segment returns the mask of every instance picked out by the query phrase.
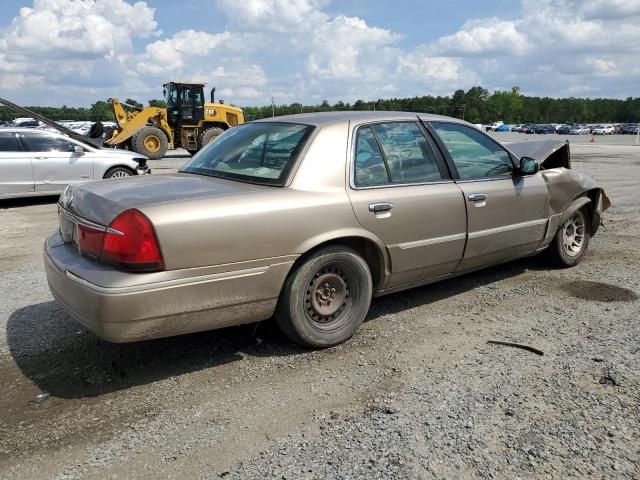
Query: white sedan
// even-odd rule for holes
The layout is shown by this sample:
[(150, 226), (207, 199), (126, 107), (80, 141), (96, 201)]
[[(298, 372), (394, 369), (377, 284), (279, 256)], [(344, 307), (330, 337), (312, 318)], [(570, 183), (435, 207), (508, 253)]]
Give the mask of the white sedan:
[(610, 135), (614, 134), (615, 130), (615, 128), (611, 125), (598, 125), (594, 127), (593, 126), (592, 132), (593, 134), (604, 135)]
[(119, 178), (150, 173), (146, 157), (136, 153), (122, 150), (96, 148), (87, 143), (72, 139), (60, 133), (26, 128), (0, 128), (0, 199), (22, 197), (60, 194), (68, 184), (78, 184), (93, 180), (112, 178)]

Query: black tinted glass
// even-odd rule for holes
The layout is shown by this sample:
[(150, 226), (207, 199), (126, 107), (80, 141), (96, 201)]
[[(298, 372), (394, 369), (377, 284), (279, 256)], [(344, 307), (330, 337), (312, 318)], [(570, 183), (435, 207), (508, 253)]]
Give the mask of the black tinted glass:
[(34, 152), (74, 152), (74, 144), (63, 139), (45, 134), (31, 133), (23, 133), (22, 137), (26, 144), (29, 151)]
[(21, 151), (16, 138), (15, 134), (2, 132), (0, 135), (0, 152), (16, 152)]

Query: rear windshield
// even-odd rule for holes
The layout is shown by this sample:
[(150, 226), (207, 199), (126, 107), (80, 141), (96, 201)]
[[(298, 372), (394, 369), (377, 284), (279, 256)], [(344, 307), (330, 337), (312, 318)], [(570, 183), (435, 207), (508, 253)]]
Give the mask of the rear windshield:
[(192, 173), (268, 185), (283, 185), (298, 155), (312, 131), (312, 127), (298, 124), (258, 122), (234, 127), (226, 132), (195, 155), (182, 171)]

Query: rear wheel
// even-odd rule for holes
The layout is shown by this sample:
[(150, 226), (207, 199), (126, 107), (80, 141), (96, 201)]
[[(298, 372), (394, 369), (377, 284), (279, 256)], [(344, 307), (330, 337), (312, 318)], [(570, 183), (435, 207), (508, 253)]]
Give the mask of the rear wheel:
[(277, 308), (275, 318), (282, 331), (292, 340), (302, 345), (315, 348), (329, 347), (344, 342), (352, 336), (365, 319), (370, 305), (372, 294), (372, 282), (370, 270), (365, 260), (354, 251), (345, 247), (328, 247), (314, 253), (287, 278)]
[(160, 159), (166, 154), (168, 147), (167, 137), (161, 129), (157, 127), (144, 127), (137, 132), (133, 137), (132, 142), (132, 146), (134, 151), (146, 156), (150, 159)]
[(110, 169), (105, 173), (104, 177), (105, 179), (116, 178), (123, 178), (128, 177), (134, 175), (133, 171), (125, 167), (115, 167)]
[(559, 229), (548, 250), (550, 258), (560, 267), (571, 267), (578, 264), (586, 252), (589, 244), (590, 238), (588, 216), (584, 208), (573, 213), (564, 223)]
[(200, 138), (200, 142), (201, 148), (205, 146), (216, 138), (225, 131), (221, 128), (213, 127), (205, 130), (201, 133)]

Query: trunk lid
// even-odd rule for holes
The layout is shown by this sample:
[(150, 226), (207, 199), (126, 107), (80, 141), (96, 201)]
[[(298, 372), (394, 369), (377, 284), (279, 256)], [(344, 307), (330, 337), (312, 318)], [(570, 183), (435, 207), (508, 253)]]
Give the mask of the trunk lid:
[(60, 198), (60, 206), (66, 211), (81, 218), (103, 226), (108, 226), (115, 217), (126, 210), (160, 203), (181, 201), (207, 197), (235, 196), (274, 187), (269, 187), (192, 174), (176, 173), (164, 175), (151, 175), (93, 182), (70, 187)]

